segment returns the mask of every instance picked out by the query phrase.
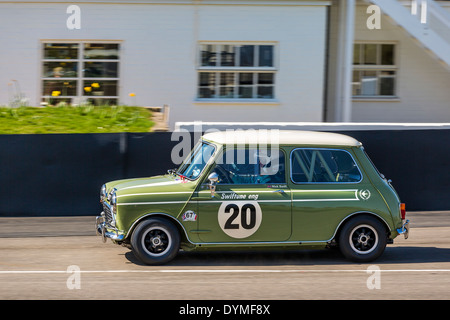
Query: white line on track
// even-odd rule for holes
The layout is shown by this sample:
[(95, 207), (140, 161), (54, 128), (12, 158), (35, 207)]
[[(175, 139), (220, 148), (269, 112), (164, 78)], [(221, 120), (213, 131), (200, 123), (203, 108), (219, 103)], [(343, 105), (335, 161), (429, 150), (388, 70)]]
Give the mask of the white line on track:
[[(159, 269), (155, 270), (82, 270), (76, 271), (82, 273), (103, 273), (101, 274), (110, 273), (341, 273), (362, 272), (366, 273), (375, 271), (370, 269), (332, 269), (318, 270), (314, 269), (298, 270), (256, 269), (195, 269), (191, 270), (169, 269)], [(57, 270), (0, 270), (0, 275), (3, 274), (62, 274), (73, 273), (73, 271)], [(437, 272), (450, 272), (450, 269), (377, 269), (378, 272), (424, 272), (428, 273)]]

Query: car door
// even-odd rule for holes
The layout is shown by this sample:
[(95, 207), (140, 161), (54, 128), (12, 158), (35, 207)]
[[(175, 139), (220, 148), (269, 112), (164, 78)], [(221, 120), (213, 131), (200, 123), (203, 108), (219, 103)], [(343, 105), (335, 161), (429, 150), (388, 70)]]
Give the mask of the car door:
[(203, 242), (212, 243), (281, 241), (287, 240), (291, 234), (291, 194), (286, 182), (285, 157), (283, 151), (279, 149), (272, 151), (270, 155), (256, 148), (234, 149), (226, 149), (210, 172), (215, 172), (219, 178), (213, 197), (206, 180), (201, 186), (193, 198), (197, 200), (199, 237)]

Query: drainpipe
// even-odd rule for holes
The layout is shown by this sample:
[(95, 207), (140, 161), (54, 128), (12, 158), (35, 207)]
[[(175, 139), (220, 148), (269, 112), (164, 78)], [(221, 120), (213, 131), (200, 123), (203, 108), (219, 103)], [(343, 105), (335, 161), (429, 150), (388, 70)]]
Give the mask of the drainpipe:
[(355, 0), (339, 0), (339, 21), (338, 64), (337, 91), (337, 95), (339, 98), (337, 112), (335, 116), (335, 121), (340, 122), (350, 122), (352, 114), (352, 94), (351, 89), (353, 57), (354, 31)]

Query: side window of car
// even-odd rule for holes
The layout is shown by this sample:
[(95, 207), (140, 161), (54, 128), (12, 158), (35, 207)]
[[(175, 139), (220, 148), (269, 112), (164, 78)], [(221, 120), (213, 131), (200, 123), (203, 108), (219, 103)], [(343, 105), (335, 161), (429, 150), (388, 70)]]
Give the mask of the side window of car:
[(292, 151), (291, 156), (291, 177), (294, 183), (348, 183), (361, 181), (362, 175), (350, 153), (344, 150), (324, 149), (307, 149), (300, 148)]
[(247, 149), (229, 149), (224, 152), (222, 156), (217, 162), (213, 171), (217, 173), (219, 177), (219, 184), (261, 184), (282, 183), (286, 183), (285, 174), (285, 157), (283, 152), (278, 149), (265, 149), (249, 148)]

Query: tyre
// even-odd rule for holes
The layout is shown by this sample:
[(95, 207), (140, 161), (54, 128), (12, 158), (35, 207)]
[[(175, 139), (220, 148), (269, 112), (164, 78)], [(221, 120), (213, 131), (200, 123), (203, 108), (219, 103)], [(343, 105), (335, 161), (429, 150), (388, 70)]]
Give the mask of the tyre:
[(169, 220), (158, 218), (152, 218), (143, 221), (136, 227), (131, 236), (131, 247), (134, 254), (137, 258), (146, 264), (151, 265), (164, 264), (172, 260), (178, 254), (180, 243), (180, 236), (176, 227)]
[(374, 217), (368, 216), (357, 216), (348, 221), (343, 227), (339, 236), (339, 246), (342, 253), (346, 258), (356, 262), (367, 262), (375, 260), (384, 252), (387, 242), (387, 231), (383, 223)]

